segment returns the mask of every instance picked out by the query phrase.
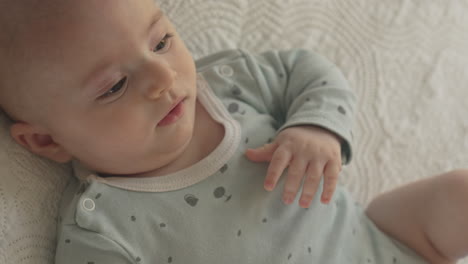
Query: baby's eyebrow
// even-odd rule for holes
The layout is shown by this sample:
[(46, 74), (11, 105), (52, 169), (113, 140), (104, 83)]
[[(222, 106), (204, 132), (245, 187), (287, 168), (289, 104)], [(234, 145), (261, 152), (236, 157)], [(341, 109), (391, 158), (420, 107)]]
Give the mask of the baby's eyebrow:
[(146, 32), (148, 35), (150, 31), (155, 24), (162, 18), (163, 14), (163, 13), (159, 8), (154, 15), (152, 17), (151, 22)]
[[(86, 79), (84, 87), (89, 87), (89, 84), (98, 82), (96, 79), (101, 76), (107, 71), (105, 70), (110, 71), (109, 70), (108, 66), (111, 65), (109, 61), (102, 63), (88, 74), (88, 77), (84, 79)], [(151, 16), (150, 23), (148, 27), (145, 32), (146, 35), (149, 35), (151, 31), (155, 24), (157, 24), (159, 20), (164, 16), (163, 12), (159, 9), (153, 14), (155, 15)]]

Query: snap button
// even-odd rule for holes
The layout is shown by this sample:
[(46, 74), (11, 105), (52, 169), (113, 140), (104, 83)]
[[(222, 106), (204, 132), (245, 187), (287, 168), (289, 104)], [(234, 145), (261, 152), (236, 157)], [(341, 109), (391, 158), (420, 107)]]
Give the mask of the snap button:
[(95, 208), (95, 202), (91, 199), (87, 198), (83, 200), (82, 205), (83, 208), (88, 211), (93, 211)]
[(221, 66), (219, 70), (220, 70), (220, 73), (224, 76), (229, 77), (233, 76), (234, 72), (233, 68), (227, 65), (222, 65), (224, 66)]

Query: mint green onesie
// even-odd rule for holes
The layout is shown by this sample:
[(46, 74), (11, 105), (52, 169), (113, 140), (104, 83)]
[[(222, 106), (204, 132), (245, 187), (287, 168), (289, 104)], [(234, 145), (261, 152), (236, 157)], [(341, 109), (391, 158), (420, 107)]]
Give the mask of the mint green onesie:
[(344, 164), (351, 160), (351, 130), (355, 99), (342, 74), (336, 67), (319, 55), (304, 50), (276, 51), (255, 55), (236, 49), (215, 54), (197, 61), (198, 77), (198, 99), (212, 117), (225, 127), (225, 135), (221, 143), (211, 154), (189, 168), (165, 176), (142, 178), (100, 177), (75, 162), (75, 177), (64, 192), (59, 219), (56, 264), (117, 264), (121, 263), (150, 264), (176, 263), (181, 264), (257, 264), (261, 263), (270, 264), (329, 264), (376, 263), (380, 264), (409, 263), (426, 263), (409, 249), (380, 232), (342, 187), (338, 186), (331, 203), (327, 206), (320, 203), (318, 193), (309, 209), (299, 208), (297, 200), (291, 205), (284, 205), (281, 199), (284, 181), (282, 180), (273, 192), (264, 191), (263, 185), (268, 164), (250, 162), (244, 155), (247, 148), (255, 148), (273, 140), (276, 134), (287, 127), (299, 125), (317, 125), (332, 131), (344, 139), (342, 154)]

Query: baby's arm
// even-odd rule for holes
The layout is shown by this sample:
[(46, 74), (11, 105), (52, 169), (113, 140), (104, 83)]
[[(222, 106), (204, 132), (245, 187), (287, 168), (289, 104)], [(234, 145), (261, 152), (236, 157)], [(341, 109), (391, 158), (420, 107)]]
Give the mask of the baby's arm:
[(329, 202), (334, 191), (342, 163), (348, 163), (351, 158), (351, 137), (352, 115), (354, 111), (355, 99), (345, 79), (337, 67), (319, 55), (303, 50), (295, 50), (286, 52), (268, 52), (258, 56), (251, 56), (250, 69), (257, 78), (257, 82), (262, 92), (264, 103), (270, 114), (282, 124), (274, 141), (254, 150), (248, 150), (246, 154), (250, 160), (260, 162), (270, 162), (264, 186), (268, 190), (272, 190), (286, 167), (289, 167), (284, 189), (283, 200), (287, 203), (291, 203), (294, 199), (304, 178), (301, 198), (299, 202), (302, 207), (308, 207), (318, 187), (322, 175), (324, 175), (324, 188), (321, 199), (325, 203)]

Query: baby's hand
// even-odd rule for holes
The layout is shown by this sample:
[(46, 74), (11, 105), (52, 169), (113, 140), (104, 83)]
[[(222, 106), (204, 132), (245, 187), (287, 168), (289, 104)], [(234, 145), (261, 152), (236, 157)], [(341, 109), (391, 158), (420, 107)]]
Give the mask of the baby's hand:
[(307, 208), (312, 200), (318, 188), (322, 175), (324, 175), (324, 184), (321, 199), (322, 203), (329, 203), (334, 192), (341, 169), (340, 139), (334, 134), (322, 128), (314, 126), (298, 126), (288, 128), (279, 133), (273, 142), (256, 149), (248, 149), (246, 153), (249, 160), (256, 162), (270, 162), (264, 184), (265, 189), (269, 191), (273, 190), (286, 167), (289, 167), (283, 194), (283, 201), (287, 204), (291, 204), (294, 200), (304, 177), (305, 177), (299, 202), (301, 207)]

